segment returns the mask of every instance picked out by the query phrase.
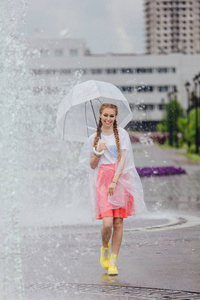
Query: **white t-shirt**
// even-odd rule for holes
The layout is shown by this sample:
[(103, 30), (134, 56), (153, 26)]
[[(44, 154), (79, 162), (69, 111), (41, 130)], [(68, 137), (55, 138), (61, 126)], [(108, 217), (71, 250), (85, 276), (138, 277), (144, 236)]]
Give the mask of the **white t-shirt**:
[[(118, 154), (115, 137), (113, 132), (113, 134), (106, 136), (102, 134), (101, 135), (101, 142), (105, 142), (106, 144), (106, 149), (99, 159), (99, 165), (102, 164), (116, 164), (117, 162), (117, 158)], [(120, 149), (129, 149), (126, 147), (128, 147), (125, 136), (129, 134), (122, 128), (118, 128), (119, 137), (120, 143)], [(96, 134), (92, 135), (90, 140), (91, 150), (92, 148), (95, 135)], [(100, 142), (100, 141), (98, 143), (97, 150)]]

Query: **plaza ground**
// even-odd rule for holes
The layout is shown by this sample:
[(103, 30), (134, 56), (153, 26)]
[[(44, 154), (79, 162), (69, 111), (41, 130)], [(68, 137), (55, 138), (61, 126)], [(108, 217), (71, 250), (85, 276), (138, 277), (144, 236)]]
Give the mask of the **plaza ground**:
[[(146, 202), (149, 211), (144, 215), (136, 217), (131, 217), (124, 221), (124, 231), (123, 240), (117, 262), (119, 276), (109, 277), (101, 267), (99, 262), (101, 241), (100, 234), (101, 220), (93, 224), (39, 227), (29, 228), (24, 227), (21, 231), (21, 255), (23, 271), (23, 284), (25, 299), (31, 300), (86, 299), (200, 299), (200, 203), (199, 199), (200, 195), (199, 181), (200, 169), (200, 164), (195, 163), (176, 153), (176, 150), (166, 150), (154, 145), (143, 145), (135, 144), (134, 149), (136, 166), (156, 166), (169, 165), (180, 166), (186, 169), (187, 175), (166, 176), (162, 178), (142, 178)], [(16, 290), (16, 295), (20, 292)]]

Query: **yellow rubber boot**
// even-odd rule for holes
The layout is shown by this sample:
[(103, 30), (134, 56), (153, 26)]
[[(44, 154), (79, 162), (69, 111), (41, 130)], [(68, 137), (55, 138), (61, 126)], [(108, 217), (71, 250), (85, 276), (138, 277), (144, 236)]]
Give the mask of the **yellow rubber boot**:
[(108, 248), (106, 248), (102, 246), (101, 247), (101, 254), (100, 261), (101, 265), (104, 269), (108, 269), (109, 263), (109, 243), (107, 247)]
[(115, 254), (112, 253), (110, 257), (110, 260), (108, 270), (108, 275), (113, 276), (111, 275), (115, 276), (113, 275), (118, 275), (118, 271), (116, 266), (117, 256), (119, 255)]

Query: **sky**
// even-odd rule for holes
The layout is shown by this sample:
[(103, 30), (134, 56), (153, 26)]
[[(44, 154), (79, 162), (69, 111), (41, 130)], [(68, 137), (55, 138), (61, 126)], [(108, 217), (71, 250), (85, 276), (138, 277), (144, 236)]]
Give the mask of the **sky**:
[[(145, 53), (145, 44), (143, 10), (143, 0), (27, 0), (27, 5), (25, 11), (25, 22), (18, 23), (18, 31), (22, 32), (26, 35), (32, 37), (38, 32), (44, 37), (56, 38), (61, 37), (65, 33), (67, 37), (74, 38), (80, 38), (86, 40), (86, 46), (94, 54), (98, 54), (111, 52), (116, 53)], [(25, 0), (21, 0), (23, 3)]]

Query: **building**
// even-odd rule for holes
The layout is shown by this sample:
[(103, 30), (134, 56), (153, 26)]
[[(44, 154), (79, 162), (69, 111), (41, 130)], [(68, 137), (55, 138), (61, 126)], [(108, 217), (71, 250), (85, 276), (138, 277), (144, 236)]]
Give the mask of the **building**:
[(191, 83), (192, 78), (200, 71), (200, 54), (190, 54), (176, 53), (167, 55), (163, 54), (147, 55), (121, 54), (113, 54), (93, 55), (87, 49), (84, 40), (60, 39), (45, 39), (41, 38), (27, 40), (28, 48), (30, 49), (28, 54), (29, 58), (28, 62), (29, 68), (34, 76), (35, 80), (33, 89), (34, 89), (35, 96), (39, 98), (42, 93), (46, 92), (46, 99), (51, 100), (50, 96), (59, 97), (60, 89), (64, 88), (64, 93), (67, 93), (69, 88), (76, 82), (78, 77), (79, 82), (92, 79), (110, 82), (116, 85), (122, 91), (129, 102), (133, 113), (133, 127), (137, 130), (143, 130), (152, 131), (156, 129), (156, 125), (164, 117), (164, 108), (169, 100), (169, 93), (177, 91), (177, 98), (185, 109), (188, 105), (185, 84), (187, 81)]
[(146, 33), (146, 53), (149, 54), (170, 53), (174, 53), (181, 52), (187, 54), (191, 54), (200, 53), (200, 0), (187, 0), (183, 1), (179, 0), (169, 0), (165, 1), (161, 0), (144, 0), (144, 9)]

